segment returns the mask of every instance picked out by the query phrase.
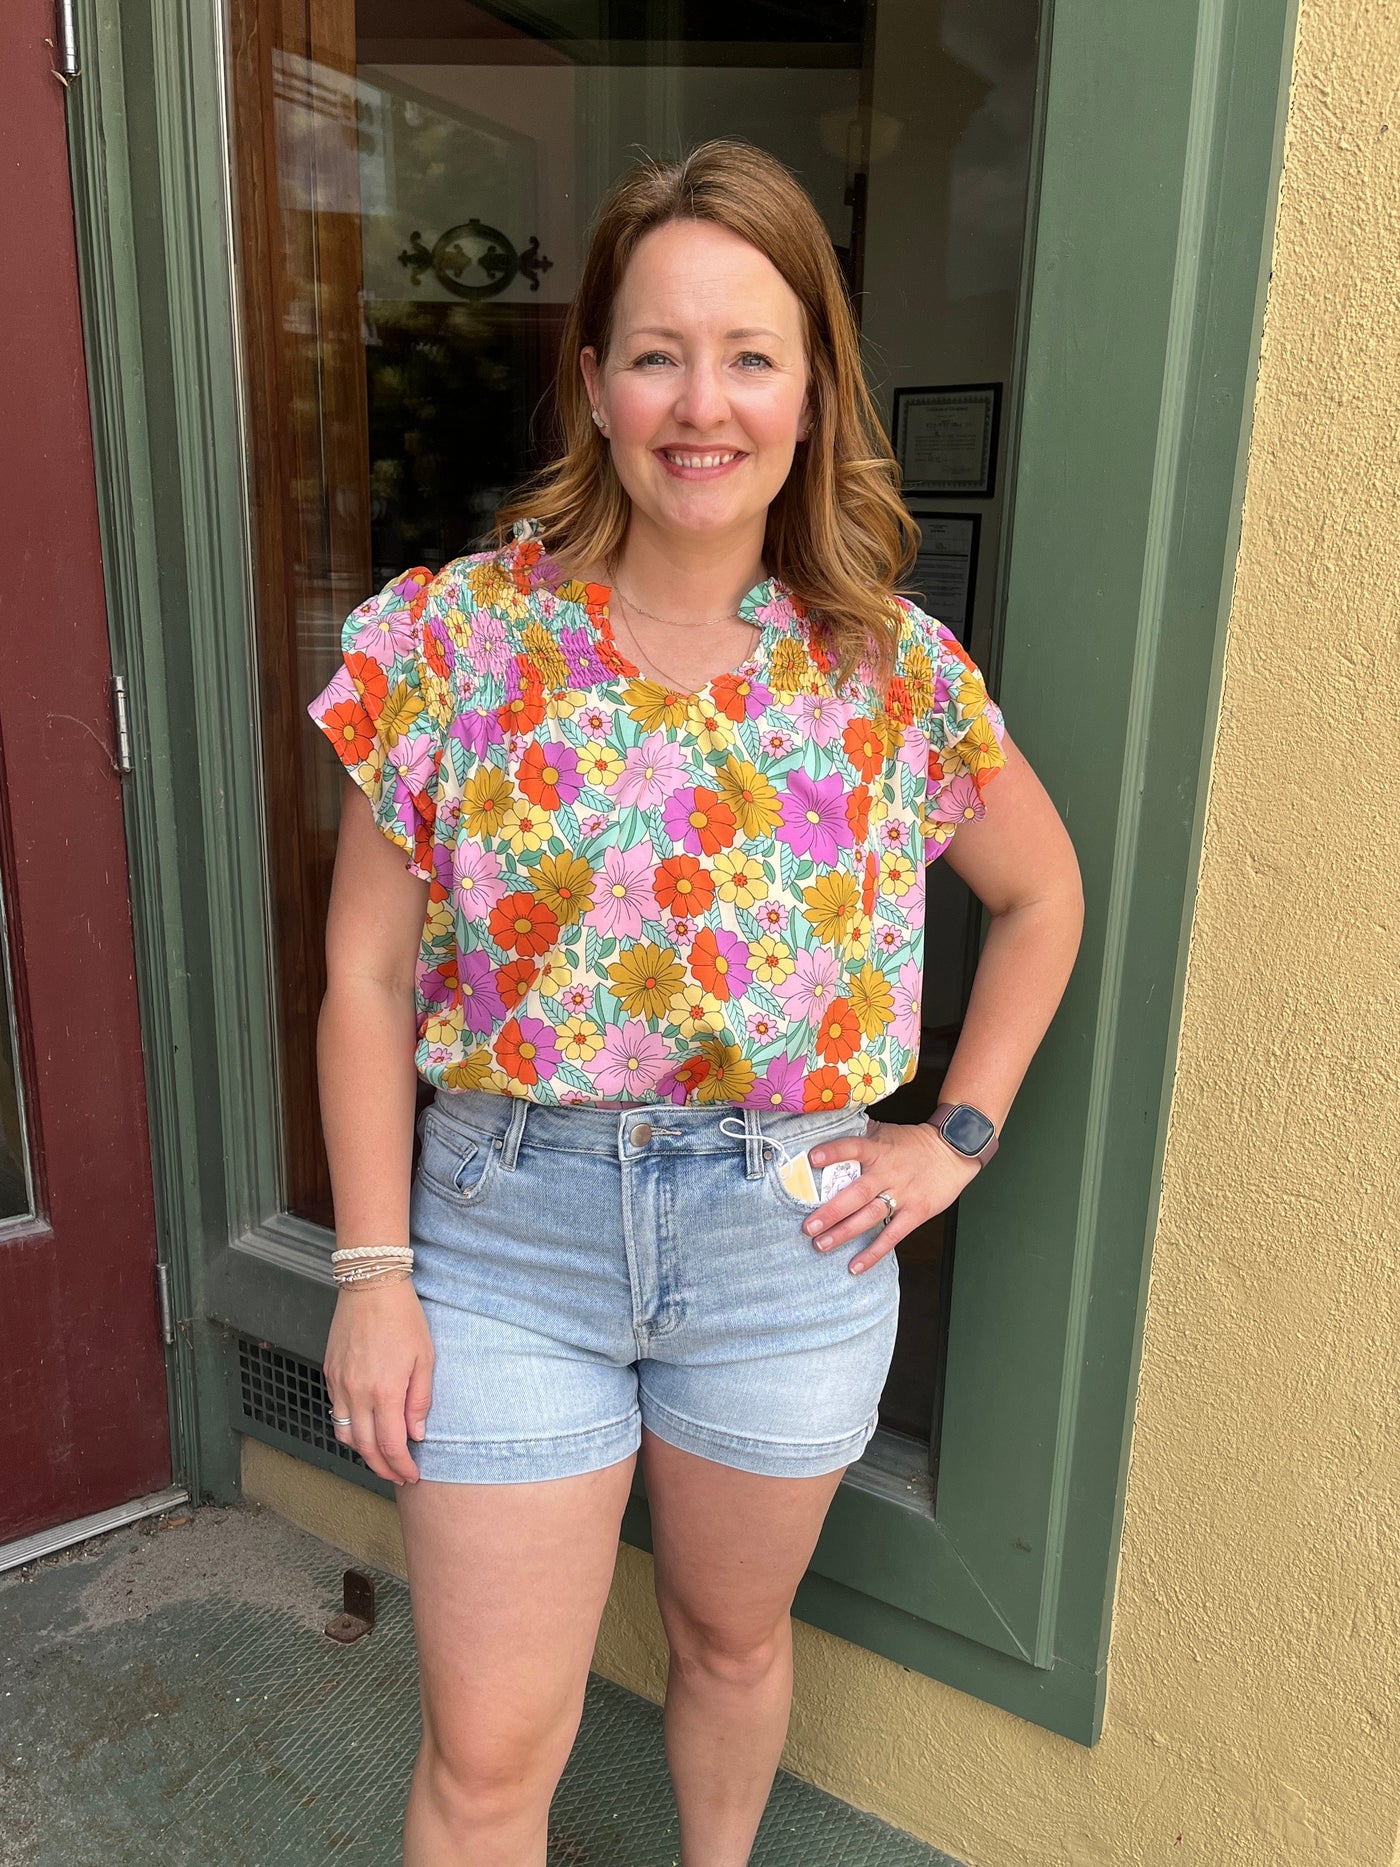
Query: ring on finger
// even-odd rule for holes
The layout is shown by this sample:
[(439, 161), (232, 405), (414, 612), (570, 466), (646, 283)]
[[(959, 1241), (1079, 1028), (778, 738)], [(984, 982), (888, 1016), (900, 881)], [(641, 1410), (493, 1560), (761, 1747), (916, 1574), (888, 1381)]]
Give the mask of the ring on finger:
[(352, 1424), (351, 1418), (337, 1416), (333, 1407), (329, 1407), (328, 1413), (332, 1426), (338, 1428), (349, 1428)]
[(886, 1191), (881, 1191), (874, 1196), (886, 1206), (886, 1214), (883, 1223), (887, 1225), (897, 1212), (897, 1202), (894, 1196)]

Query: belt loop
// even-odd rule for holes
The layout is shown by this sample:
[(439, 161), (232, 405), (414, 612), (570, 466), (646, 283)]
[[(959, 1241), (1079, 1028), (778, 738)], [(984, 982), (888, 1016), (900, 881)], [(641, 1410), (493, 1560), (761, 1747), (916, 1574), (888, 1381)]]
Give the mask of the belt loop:
[(746, 1177), (751, 1180), (762, 1178), (765, 1170), (763, 1135), (759, 1110), (745, 1105), (742, 1111), (744, 1121), (746, 1154)]
[(509, 1121), (503, 1142), (502, 1155), (502, 1165), (505, 1170), (513, 1172), (516, 1168), (519, 1150), (525, 1127), (529, 1103), (523, 1097), (513, 1100)]

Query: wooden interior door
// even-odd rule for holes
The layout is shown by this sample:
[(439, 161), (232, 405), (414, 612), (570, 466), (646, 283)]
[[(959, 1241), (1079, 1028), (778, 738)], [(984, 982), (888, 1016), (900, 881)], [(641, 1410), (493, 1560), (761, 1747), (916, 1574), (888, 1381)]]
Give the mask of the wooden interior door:
[(0, 68), (8, 74), (0, 122), (0, 239), (8, 262), (0, 268), (0, 497), (5, 548), (0, 557), (0, 881), (5, 935), (0, 990), (0, 1411), (6, 1443), (0, 1490), (0, 1543), (120, 1505), (169, 1485), (171, 1466), (151, 1171), (121, 792), (114, 751), (111, 681), (62, 89), (52, 70), (53, 9), (48, 0), (20, 0), (0, 11)]

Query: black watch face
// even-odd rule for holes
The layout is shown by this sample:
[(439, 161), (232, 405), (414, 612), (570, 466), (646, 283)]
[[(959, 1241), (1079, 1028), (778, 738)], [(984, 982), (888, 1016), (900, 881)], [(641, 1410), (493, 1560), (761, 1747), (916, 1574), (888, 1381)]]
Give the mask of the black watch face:
[(979, 1111), (967, 1105), (958, 1105), (940, 1127), (944, 1137), (954, 1148), (968, 1156), (976, 1156), (994, 1135), (994, 1124)]

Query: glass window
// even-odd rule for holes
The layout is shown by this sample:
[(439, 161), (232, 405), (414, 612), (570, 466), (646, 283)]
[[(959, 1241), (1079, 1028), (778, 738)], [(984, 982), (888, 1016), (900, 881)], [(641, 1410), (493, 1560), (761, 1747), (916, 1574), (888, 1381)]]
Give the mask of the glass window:
[[(302, 710), (334, 668), (343, 616), (398, 571), (479, 548), (501, 498), (548, 455), (547, 395), (593, 209), (615, 175), (640, 151), (668, 157), (714, 135), (741, 135), (794, 167), (816, 199), (852, 290), (872, 393), (891, 422), (895, 392), (998, 385), (989, 413), (1004, 427), (1009, 404), (1039, 24), (1035, 0), (534, 0), (530, 7), (451, 0), (310, 0), (301, 8), (232, 0), (234, 145), (271, 873), (275, 917), (289, 1209), (329, 1224), (329, 1189), (314, 1111), (314, 1019), (323, 984), (322, 938), (342, 780)], [(1006, 484), (994, 470), (989, 482), (906, 495), (926, 534), (918, 575), (930, 607), (994, 668), (997, 558)], [(953, 1219), (949, 1214), (902, 1243), (903, 1329), (882, 1412), (885, 1428), (934, 1446)], [(881, 1119), (922, 1119), (933, 1107), (961, 1013), (976, 934), (966, 890), (939, 864), (930, 878), (923, 1056), (918, 1077), (877, 1109)], [(1006, 434), (988, 431), (990, 454), (1005, 459)], [(950, 421), (987, 419), (954, 405)]]

